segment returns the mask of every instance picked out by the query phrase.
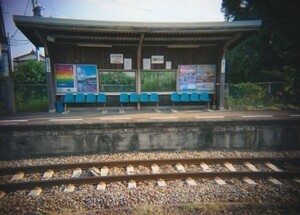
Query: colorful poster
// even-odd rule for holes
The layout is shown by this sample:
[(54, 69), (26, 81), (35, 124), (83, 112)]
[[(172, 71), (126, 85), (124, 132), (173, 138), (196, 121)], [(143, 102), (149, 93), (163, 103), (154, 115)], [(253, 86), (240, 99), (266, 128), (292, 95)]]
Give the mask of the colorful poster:
[(75, 65), (71, 64), (56, 64), (54, 65), (55, 69), (56, 87), (56, 91), (57, 93), (76, 92), (77, 88), (75, 76)]
[(179, 68), (179, 91), (196, 92), (200, 92), (215, 93), (215, 83), (216, 65), (180, 65)]
[(77, 92), (97, 92), (97, 69), (96, 65), (87, 65), (80, 64), (76, 65), (77, 84)]
[(197, 73), (196, 66), (194, 65), (183, 65), (179, 66), (179, 90), (182, 91), (195, 91), (196, 89), (196, 71)]
[(197, 84), (197, 91), (204, 92), (214, 93), (215, 91), (215, 81), (216, 65), (198, 65), (197, 68), (197, 76), (196, 80)]

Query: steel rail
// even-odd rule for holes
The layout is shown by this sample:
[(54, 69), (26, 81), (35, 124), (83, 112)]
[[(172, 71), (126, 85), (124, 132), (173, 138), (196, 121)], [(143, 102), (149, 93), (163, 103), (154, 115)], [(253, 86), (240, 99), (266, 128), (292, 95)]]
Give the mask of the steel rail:
[(137, 166), (141, 165), (145, 166), (149, 166), (153, 164), (162, 165), (173, 165), (178, 163), (185, 164), (199, 164), (203, 162), (207, 164), (213, 164), (229, 162), (230, 163), (235, 164), (248, 162), (255, 163), (271, 162), (275, 164), (281, 162), (288, 162), (298, 164), (300, 163), (300, 157), (287, 158), (283, 157), (243, 157), (241, 158), (201, 158), (179, 159), (163, 159), (155, 160), (157, 159), (141, 160), (134, 160), (112, 161), (91, 162), (85, 163), (80, 163), (58, 164), (48, 165), (32, 166), (12, 167), (0, 168), (0, 176), (6, 175), (10, 175), (18, 173), (18, 172), (33, 173), (46, 171), (50, 169), (54, 171), (58, 171), (62, 170), (80, 168), (85, 169), (93, 167), (104, 167), (102, 166), (111, 167), (125, 167), (129, 165)]
[(180, 173), (172, 173), (150, 174), (124, 175), (110, 176), (89, 177), (75, 178), (44, 180), (38, 181), (20, 182), (4, 184), (0, 184), (0, 190), (5, 192), (9, 192), (19, 190), (29, 190), (38, 187), (42, 188), (72, 184), (72, 185), (95, 184), (102, 182), (108, 183), (115, 182), (120, 182), (133, 180), (136, 181), (142, 181), (157, 180), (162, 179), (167, 181), (170, 180), (183, 180), (189, 178), (197, 179), (210, 178), (214, 178), (219, 177), (223, 179), (226, 178), (241, 178), (248, 177), (254, 179), (271, 177), (288, 179), (300, 177), (300, 172), (289, 172), (285, 171), (279, 172), (249, 172), (245, 171), (239, 172), (230, 172), (202, 172)]

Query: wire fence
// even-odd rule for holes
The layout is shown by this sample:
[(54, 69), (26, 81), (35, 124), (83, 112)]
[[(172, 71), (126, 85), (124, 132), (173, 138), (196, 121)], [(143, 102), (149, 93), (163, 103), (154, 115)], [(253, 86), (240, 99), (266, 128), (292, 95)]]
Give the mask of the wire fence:
[[(265, 82), (263, 83), (246, 83), (232, 84), (228, 83), (225, 85), (226, 93), (226, 104), (228, 109), (244, 110), (250, 107), (258, 109), (261, 107), (266, 107), (271, 106), (275, 103), (285, 103), (285, 99), (284, 82)], [(47, 84), (15, 84), (14, 87), (15, 98), (15, 102), (17, 107), (17, 111), (24, 110), (25, 107), (32, 109), (36, 106), (43, 106), (37, 109), (40, 110), (47, 109), (48, 101), (47, 88)], [(3, 85), (0, 84), (1, 93), (0, 94), (0, 103), (4, 104), (4, 92)]]
[(240, 110), (249, 109), (257, 109), (269, 107), (280, 104), (283, 104), (287, 102), (286, 97), (286, 93), (284, 89), (284, 82), (264, 82), (262, 83), (248, 83), (230, 84), (226, 84), (226, 102), (229, 109), (236, 109)]

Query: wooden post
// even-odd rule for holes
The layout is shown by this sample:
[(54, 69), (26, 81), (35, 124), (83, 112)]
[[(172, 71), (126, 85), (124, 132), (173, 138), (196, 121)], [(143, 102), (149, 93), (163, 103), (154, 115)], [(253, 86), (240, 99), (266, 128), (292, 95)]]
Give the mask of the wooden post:
[[(141, 92), (141, 64), (142, 58), (141, 60), (142, 46), (144, 38), (144, 33), (141, 33), (141, 34), (138, 47), (137, 52), (137, 66), (136, 81), (136, 85), (137, 93), (140, 94)], [(138, 101), (137, 105), (137, 109), (140, 110), (140, 104)]]
[(219, 88), (220, 86), (219, 95), (219, 108), (222, 112), (224, 110), (225, 104), (225, 65), (226, 61), (225, 56), (227, 50), (231, 45), (237, 41), (242, 37), (242, 33), (237, 33), (225, 43), (222, 52), (221, 64), (220, 79), (220, 83)]
[[(54, 113), (55, 111), (55, 92), (54, 79), (54, 75), (53, 71), (50, 70), (49, 72), (46, 72), (47, 85), (48, 99), (48, 109), (50, 113)], [(49, 58), (49, 51), (48, 42), (42, 37), (41, 33), (37, 30), (34, 31), (36, 35), (42, 42), (44, 46), (45, 54), (45, 58)], [(50, 64), (51, 65), (51, 62), (50, 60)], [(50, 66), (50, 68), (52, 67)]]

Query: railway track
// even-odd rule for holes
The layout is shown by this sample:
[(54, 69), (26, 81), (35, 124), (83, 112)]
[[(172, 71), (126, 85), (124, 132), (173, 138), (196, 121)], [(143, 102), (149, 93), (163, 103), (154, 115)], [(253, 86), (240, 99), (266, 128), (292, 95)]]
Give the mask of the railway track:
[[(56, 165), (30, 166), (7, 168), (0, 168), (0, 179), (7, 178), (11, 179), (4, 183), (0, 183), (0, 191), (5, 192), (13, 192), (17, 190), (37, 190), (41, 191), (42, 188), (65, 185), (69, 185), (74, 188), (65, 192), (72, 192), (76, 185), (93, 184), (98, 185), (96, 189), (105, 189), (105, 183), (122, 182), (128, 182), (128, 187), (135, 187), (137, 182), (151, 180), (157, 181), (159, 186), (165, 186), (165, 181), (174, 180), (184, 180), (191, 185), (196, 185), (195, 179), (211, 178), (219, 184), (225, 184), (225, 179), (232, 178), (244, 180), (246, 183), (255, 184), (254, 179), (264, 179), (269, 180), (275, 184), (280, 184), (279, 179), (287, 179), (296, 180), (299, 184), (300, 172), (300, 157), (288, 158), (272, 158), (202, 158), (180, 159), (152, 160), (134, 160), (112, 161), (85, 163), (77, 163)], [(69, 178), (59, 178), (53, 179), (54, 172), (65, 171), (72, 171), (72, 176)], [(24, 176), (33, 173), (39, 173), (41, 176), (39, 180), (34, 180), (24, 181)], [(126, 169), (125, 174), (117, 175), (109, 174), (111, 168), (115, 168)], [(148, 168), (151, 173), (143, 174), (139, 174), (134, 170), (140, 167)], [(172, 172), (165, 172), (159, 167), (170, 165), (174, 168)], [(222, 166), (222, 170), (217, 170), (214, 166)], [(188, 170), (192, 164), (196, 170)]]

